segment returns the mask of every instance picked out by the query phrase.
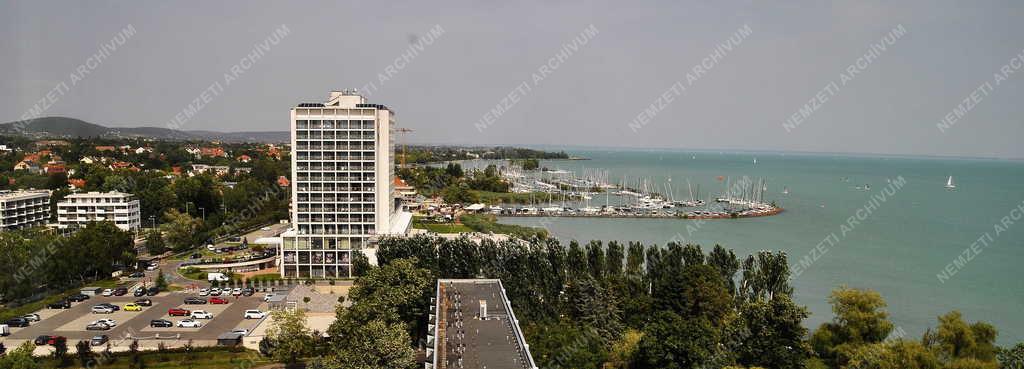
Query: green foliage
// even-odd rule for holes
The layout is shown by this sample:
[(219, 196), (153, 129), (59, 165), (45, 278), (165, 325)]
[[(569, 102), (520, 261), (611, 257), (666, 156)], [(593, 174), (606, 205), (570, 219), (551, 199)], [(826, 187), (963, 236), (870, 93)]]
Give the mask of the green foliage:
[(740, 308), (740, 318), (744, 333), (736, 350), (737, 362), (744, 365), (771, 368), (802, 368), (804, 363), (811, 355), (810, 347), (804, 340), (808, 331), (801, 324), (809, 315), (806, 308), (798, 306), (787, 296), (782, 295), (772, 300), (759, 300), (744, 302)]
[(335, 341), (329, 356), (316, 358), (307, 367), (311, 369), (372, 369), (383, 368), (410, 369), (415, 367), (415, 353), (410, 344), (405, 324), (397, 322), (388, 322), (378, 319), (374, 319), (354, 327), (347, 331), (347, 335)]
[(296, 363), (299, 359), (311, 351), (312, 333), (306, 325), (306, 318), (305, 311), (301, 309), (292, 309), (290, 310), (275, 310), (271, 312), (272, 323), (267, 332), (267, 336), (273, 343), (272, 357), (276, 361), (289, 364)]
[(506, 234), (523, 239), (542, 238), (546, 238), (548, 234), (547, 230), (539, 228), (498, 223), (496, 216), (492, 214), (464, 214), (459, 219), (465, 226), (474, 231), (484, 233), (491, 233)]
[(717, 348), (721, 333), (709, 320), (702, 318), (692, 318), (688, 319), (668, 311), (658, 312), (646, 329), (643, 337), (640, 341), (637, 354), (637, 363), (644, 368), (691, 368), (712, 367), (722, 359)]
[(936, 331), (926, 332), (923, 339), (926, 345), (935, 348), (940, 358), (945, 360), (968, 359), (975, 359), (986, 362), (991, 362), (995, 360), (997, 349), (994, 343), (997, 335), (996, 327), (984, 322), (977, 322), (973, 324), (969, 324), (963, 320), (962, 314), (958, 311), (953, 311), (937, 318), (939, 325)]
[(15, 349), (9, 351), (4, 355), (0, 357), (0, 368), (5, 369), (34, 369), (41, 368), (40, 364), (36, 362), (32, 355), (35, 348), (31, 341), (26, 341)]
[(150, 255), (158, 255), (162, 254), (167, 251), (167, 245), (160, 230), (155, 229), (148, 232), (146, 238), (146, 248)]
[(884, 310), (886, 303), (877, 292), (869, 290), (862, 290), (842, 287), (832, 292), (829, 299), (834, 315), (833, 321), (822, 324), (811, 338), (810, 343), (818, 356), (834, 367), (844, 364), (852, 349), (859, 345), (880, 343), (892, 332), (894, 325), (888, 319), (888, 313)]
[(170, 209), (164, 214), (165, 222), (160, 229), (165, 235), (166, 240), (173, 250), (178, 252), (190, 249), (198, 243), (197, 234), (202, 222), (186, 213), (179, 212), (177, 209)]

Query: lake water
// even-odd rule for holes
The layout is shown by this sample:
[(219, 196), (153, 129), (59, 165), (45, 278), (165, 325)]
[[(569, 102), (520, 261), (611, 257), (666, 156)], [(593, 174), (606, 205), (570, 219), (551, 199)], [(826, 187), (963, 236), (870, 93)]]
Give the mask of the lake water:
[[(914, 339), (936, 323), (936, 317), (956, 308), (970, 321), (983, 320), (995, 324), (1000, 331), (998, 343), (1007, 344), (1024, 341), (1024, 282), (1020, 267), (1024, 260), (1024, 223), (1020, 212), (1024, 207), (1024, 161), (1007, 160), (821, 155), (782, 153), (731, 153), (675, 151), (570, 150), (570, 154), (592, 159), (543, 161), (541, 166), (574, 171), (605, 171), (615, 184), (624, 178), (646, 178), (665, 194), (664, 183), (672, 182), (677, 199), (688, 197), (685, 180), (700, 186), (703, 198), (719, 194), (725, 186), (718, 176), (735, 179), (743, 176), (767, 178), (766, 200), (774, 200), (787, 211), (773, 217), (709, 220), (699, 225), (690, 219), (504, 218), (502, 222), (533, 226), (544, 225), (559, 239), (640, 241), (662, 245), (674, 237), (701, 244), (707, 252), (715, 243), (734, 249), (740, 257), (764, 249), (787, 251), (792, 269), (802, 271), (793, 281), (796, 300), (812, 312), (806, 326), (814, 328), (832, 318), (827, 298), (831, 290), (841, 285), (878, 290), (888, 303), (892, 321)], [(873, 196), (879, 196), (888, 189), (891, 194), (885, 201), (876, 201), (869, 215), (865, 214)], [(957, 188), (952, 191), (943, 188), (949, 175), (954, 176)], [(860, 210), (862, 222), (842, 228)], [(1019, 219), (1003, 227), (1001, 219), (1011, 215)], [(604, 205), (604, 196), (595, 196), (591, 205)], [(969, 262), (949, 267), (958, 256)], [(981, 237), (988, 244), (976, 243), (972, 251), (964, 252)], [(898, 190), (889, 182), (906, 181)], [(831, 244), (822, 241), (834, 234)], [(867, 184), (871, 190), (856, 189)], [(788, 186), (789, 194), (781, 193)]]

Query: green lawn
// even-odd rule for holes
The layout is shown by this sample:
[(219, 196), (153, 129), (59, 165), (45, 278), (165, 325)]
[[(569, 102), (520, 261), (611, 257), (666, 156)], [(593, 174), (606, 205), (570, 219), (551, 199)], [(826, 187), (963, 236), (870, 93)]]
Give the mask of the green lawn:
[[(252, 368), (271, 363), (271, 361), (254, 351), (237, 348), (199, 348), (194, 353), (179, 352), (178, 350), (164, 352), (154, 351), (141, 351), (139, 356), (146, 369), (212, 369), (235, 368)], [(106, 369), (127, 369), (136, 367), (129, 353), (115, 353), (112, 357), (94, 366)], [(82, 367), (75, 354), (74, 342), (69, 342), (69, 355), (72, 359), (72, 364), (67, 367)], [(41, 361), (41, 368), (59, 368), (57, 360), (47, 357)]]
[(531, 238), (535, 236), (546, 237), (548, 234), (547, 230), (541, 228), (497, 223), (496, 216), (489, 214), (467, 214), (460, 217), (461, 222), (473, 231), (486, 233), (491, 232), (501, 234), (507, 234), (523, 238)]
[(422, 217), (414, 217), (413, 222), (413, 228), (420, 229), (424, 229), (436, 233), (459, 233), (472, 232), (473, 230), (461, 224), (449, 223), (434, 223), (427, 221)]

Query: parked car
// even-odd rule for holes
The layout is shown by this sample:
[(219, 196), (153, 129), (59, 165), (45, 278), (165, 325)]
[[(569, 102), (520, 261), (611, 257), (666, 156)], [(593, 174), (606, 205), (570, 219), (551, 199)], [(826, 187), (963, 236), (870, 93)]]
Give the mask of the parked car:
[(188, 297), (184, 299), (184, 304), (189, 304), (187, 305), (196, 304), (207, 304), (207, 300), (203, 298), (195, 297)]
[(134, 303), (129, 303), (124, 306), (124, 310), (127, 311), (141, 311), (142, 309), (143, 308), (139, 305)]
[(129, 278), (141, 278), (145, 277), (145, 273), (143, 272), (135, 272), (131, 274), (130, 273)]
[(4, 324), (8, 325), (10, 327), (28, 327), (31, 323), (26, 319), (22, 317), (14, 317), (16, 318), (11, 318), (7, 320)]
[(188, 328), (199, 328), (203, 325), (200, 322), (192, 319), (185, 319), (187, 320), (182, 320), (178, 322), (177, 327)]
[(39, 346), (46, 345), (54, 345), (60, 341), (66, 341), (66, 337), (61, 336), (45, 335), (39, 335), (34, 341), (35, 345)]
[(213, 318), (213, 314), (204, 310), (196, 310), (191, 312), (191, 318), (196, 319), (211, 319)]
[(146, 268), (147, 271), (152, 271), (158, 269), (159, 265), (156, 263), (150, 263)]
[(248, 329), (237, 328), (232, 330), (231, 329), (230, 333), (235, 333), (239, 334), (246, 335), (250, 332), (249, 331)]
[(238, 296), (242, 295), (242, 289), (237, 287), (233, 289), (231, 294), (234, 296)]
[(243, 315), (245, 319), (260, 319), (264, 318), (266, 314), (263, 312), (259, 310), (246, 310)]
[(91, 340), (90, 339), (90, 344), (93, 346), (100, 346), (106, 344), (109, 340), (109, 338), (106, 334), (102, 335), (93, 336)]
[(100, 305), (96, 305), (90, 310), (94, 314), (111, 314), (115, 311), (114, 310), (108, 306)]
[(117, 324), (116, 320), (112, 319), (108, 319), (104, 318), (106, 319), (100, 319), (96, 321), (92, 322), (92, 324), (104, 324), (109, 326), (113, 328), (117, 326)]
[(34, 313), (30, 313), (32, 314), (27, 314), (23, 316), (23, 318), (31, 322), (37, 322), (41, 320), (41, 318), (38, 314)]
[(146, 296), (156, 296), (159, 292), (159, 288), (154, 286), (147, 289)]
[(119, 287), (113, 290), (113, 296), (122, 296), (127, 294), (128, 293), (128, 289), (125, 287)]
[(49, 310), (50, 309), (68, 309), (72, 306), (68, 300), (61, 300), (56, 302), (55, 302), (48, 305)]
[(254, 288), (250, 287), (247, 287), (242, 289), (242, 295), (245, 296), (250, 296), (254, 295), (255, 291)]
[(198, 253), (195, 253), (190, 256), (191, 259), (198, 259), (202, 258), (202, 254)]
[(134, 302), (136, 305), (143, 306), (152, 306), (153, 304), (152, 300), (148, 299), (139, 299)]
[(168, 310), (168, 315), (171, 316), (189, 316), (191, 312), (189, 310), (177, 308), (172, 308)]
[(133, 296), (137, 297), (141, 297), (146, 295), (146, 289), (143, 287), (137, 287), (133, 292)]
[(117, 305), (109, 303), (101, 303), (96, 306), (104, 306), (109, 308), (116, 312), (120, 310), (120, 307)]
[(220, 288), (215, 288), (217, 287), (210, 289), (210, 296), (220, 296), (222, 292)]
[(171, 321), (162, 319), (154, 319), (156, 320), (151, 320), (150, 327), (173, 327), (173, 323)]
[(113, 295), (113, 290), (109, 288), (102, 290), (102, 296), (108, 297)]
[(199, 296), (208, 296), (210, 292), (209, 289), (205, 288), (203, 288), (198, 291)]
[(228, 300), (220, 297), (213, 297), (209, 299), (209, 303), (212, 304), (228, 304), (229, 302)]
[(0, 324), (0, 337), (3, 337), (8, 336), (11, 334), (9, 325), (5, 324)]
[(101, 330), (103, 331), (111, 329), (112, 327), (106, 324), (100, 323), (91, 323), (86, 326), (86, 330)]
[(75, 294), (68, 297), (67, 300), (74, 302), (81, 302), (90, 299), (90, 296), (83, 294), (78, 293), (80, 294)]

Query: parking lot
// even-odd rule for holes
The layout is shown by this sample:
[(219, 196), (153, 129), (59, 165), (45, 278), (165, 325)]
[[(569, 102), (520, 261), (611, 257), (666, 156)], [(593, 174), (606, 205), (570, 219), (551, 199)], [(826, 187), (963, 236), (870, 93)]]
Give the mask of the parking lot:
[[(73, 347), (78, 340), (87, 340), (95, 335), (105, 334), (109, 336), (112, 342), (127, 337), (140, 338), (140, 345), (155, 346), (156, 344), (147, 340), (160, 340), (171, 346), (176, 342), (180, 344), (192, 339), (196, 345), (213, 344), (219, 335), (234, 329), (247, 329), (251, 331), (260, 321), (243, 319), (244, 310), (259, 309), (266, 311), (262, 293), (251, 296), (227, 296), (228, 304), (206, 304), (184, 305), (183, 300), (187, 297), (197, 295), (177, 292), (163, 292), (156, 296), (148, 297), (136, 297), (129, 295), (113, 297), (95, 296), (83, 302), (73, 302), (71, 309), (44, 309), (37, 312), (42, 319), (25, 328), (11, 327), (11, 335), (1, 339), (9, 349), (15, 347), (26, 340), (31, 341), (41, 335), (55, 335), (68, 337), (68, 347)], [(213, 314), (213, 319), (198, 319), (203, 325), (198, 328), (177, 328), (177, 323), (187, 317), (169, 317), (167, 313), (169, 308), (180, 308), (192, 311), (197, 310), (204, 310)], [(116, 321), (116, 327), (104, 331), (96, 330), (92, 331), (86, 330), (86, 325), (100, 319), (112, 319)], [(91, 313), (92, 307), (101, 303), (110, 303), (120, 306), (121, 310), (108, 314)], [(153, 306), (143, 306), (141, 311), (124, 311), (124, 305), (142, 298), (147, 298), (153, 301)], [(163, 328), (150, 327), (150, 322), (155, 319), (165, 319), (174, 323), (175, 327)]]

